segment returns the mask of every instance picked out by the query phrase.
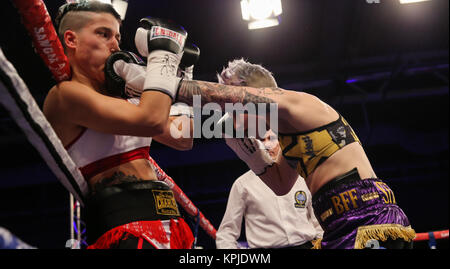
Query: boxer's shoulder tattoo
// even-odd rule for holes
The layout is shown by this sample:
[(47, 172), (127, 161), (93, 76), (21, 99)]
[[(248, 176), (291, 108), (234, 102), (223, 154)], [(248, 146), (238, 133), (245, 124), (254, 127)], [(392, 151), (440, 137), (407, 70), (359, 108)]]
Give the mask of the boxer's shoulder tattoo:
[(184, 81), (181, 83), (178, 91), (177, 100), (181, 102), (191, 103), (193, 96), (197, 95), (202, 97), (202, 102), (215, 102), (220, 104), (227, 103), (240, 103), (244, 104), (249, 103), (276, 103), (271, 97), (273, 95), (283, 95), (284, 93), (282, 89), (278, 88), (255, 88), (243, 86), (234, 86), (202, 81), (197, 81), (193, 80), (191, 81)]
[(284, 90), (280, 88), (276, 87), (269, 87), (265, 88), (255, 88), (258, 92), (258, 94), (265, 95), (282, 95), (284, 94)]
[(100, 191), (109, 186), (110, 186), (122, 183), (139, 182), (144, 180), (133, 175), (126, 175), (122, 172), (118, 171), (119, 172), (114, 172), (110, 177), (106, 177), (100, 180), (94, 184), (93, 185), (91, 189), (92, 192), (96, 192)]

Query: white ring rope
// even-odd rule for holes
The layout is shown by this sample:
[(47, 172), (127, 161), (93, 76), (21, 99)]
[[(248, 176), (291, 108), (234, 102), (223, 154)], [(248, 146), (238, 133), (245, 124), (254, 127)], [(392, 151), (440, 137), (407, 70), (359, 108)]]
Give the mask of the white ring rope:
[(38, 106), (26, 85), (19, 75), (14, 67), (5, 57), (0, 47), (0, 66), (1, 70), (0, 75), (1, 79), (0, 90), (0, 102), (9, 113), (11, 117), (22, 130), (30, 142), (36, 149), (62, 184), (67, 188), (81, 204), (84, 204), (84, 198), (88, 193), (88, 186), (81, 173), (72, 160), (63, 146), (60, 140)]

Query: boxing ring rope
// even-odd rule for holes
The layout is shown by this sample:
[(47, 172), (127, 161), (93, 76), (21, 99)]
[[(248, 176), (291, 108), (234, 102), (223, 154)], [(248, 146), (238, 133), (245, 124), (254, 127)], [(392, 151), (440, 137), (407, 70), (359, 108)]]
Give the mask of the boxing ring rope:
[(424, 241), (428, 241), (428, 244), (431, 249), (435, 249), (436, 247), (436, 240), (443, 239), (448, 239), (449, 237), (449, 230), (443, 230), (439, 231), (435, 231), (424, 233), (417, 233), (415, 239), (414, 237), (414, 242)]
[[(78, 203), (84, 206), (84, 198), (88, 192), (88, 186), (81, 173), (69, 156), (24, 83), (12, 65), (6, 60), (0, 48), (1, 68), (5, 67), (10, 78), (13, 82), (5, 88), (5, 98), (2, 97), (2, 102), (13, 118), (23, 130), (32, 144), (38, 151), (61, 182), (76, 200), (71, 199), (71, 217), (75, 216), (73, 211), (78, 208), (77, 213), (77, 226), (71, 224), (71, 239), (74, 239), (73, 227), (77, 230), (77, 238), (80, 239), (81, 234), (79, 207)], [(23, 23), (31, 38), (34, 48), (50, 70), (57, 83), (71, 78), (70, 66), (45, 5), (42, 0), (12, 0), (20, 15)], [(150, 161), (156, 172), (159, 180), (166, 182), (171, 188), (174, 193), (176, 200), (190, 216), (196, 218), (200, 225), (208, 235), (215, 239), (216, 231), (212, 224), (208, 220), (177, 185), (173, 179), (164, 172), (150, 156)], [(27, 119), (28, 125), (22, 127), (23, 119)], [(22, 107), (22, 114), (15, 112)], [(41, 135), (36, 138), (36, 134)], [(71, 218), (71, 222), (75, 219)]]

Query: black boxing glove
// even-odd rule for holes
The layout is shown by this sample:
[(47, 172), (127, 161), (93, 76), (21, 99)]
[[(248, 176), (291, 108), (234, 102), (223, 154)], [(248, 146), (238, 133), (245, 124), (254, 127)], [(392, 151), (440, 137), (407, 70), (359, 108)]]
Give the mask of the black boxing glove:
[(194, 65), (199, 59), (200, 55), (200, 51), (199, 47), (192, 43), (186, 42), (184, 49), (184, 51), (183, 56), (180, 63), (179, 70), (183, 79), (188, 80), (192, 80), (193, 78), (193, 73)]
[(154, 18), (145, 18), (140, 21), (135, 37), (135, 44), (139, 52), (143, 57), (147, 57), (147, 67), (146, 78), (144, 84), (144, 91), (160, 91), (170, 96), (174, 101), (181, 78), (177, 77), (177, 70), (181, 60), (185, 43), (187, 37), (187, 33), (184, 28), (173, 23), (165, 20)]
[(110, 95), (123, 98), (136, 97), (141, 95), (143, 89), (146, 76), (146, 64), (134, 53), (126, 51), (118, 51), (110, 55), (106, 61), (105, 66), (105, 82), (107, 91)]

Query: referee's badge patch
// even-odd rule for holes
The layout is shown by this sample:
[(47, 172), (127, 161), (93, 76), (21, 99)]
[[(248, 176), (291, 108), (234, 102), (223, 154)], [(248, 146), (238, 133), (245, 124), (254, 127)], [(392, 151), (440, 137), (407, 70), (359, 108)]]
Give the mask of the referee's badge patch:
[(306, 194), (304, 191), (297, 191), (295, 194), (295, 201), (296, 201), (294, 205), (297, 208), (305, 208), (306, 206), (307, 195)]

